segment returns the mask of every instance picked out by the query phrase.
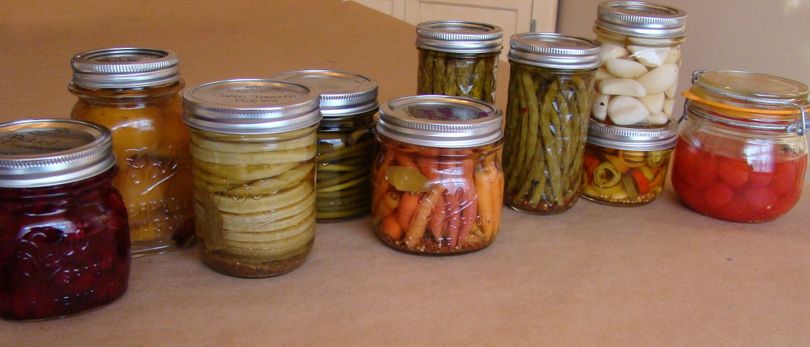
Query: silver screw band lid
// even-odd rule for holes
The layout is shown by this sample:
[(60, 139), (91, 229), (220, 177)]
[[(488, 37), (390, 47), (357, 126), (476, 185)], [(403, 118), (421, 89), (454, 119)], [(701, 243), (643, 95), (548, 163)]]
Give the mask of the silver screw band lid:
[(498, 26), (485, 23), (454, 20), (420, 22), (417, 26), (417, 39), (416, 44), (418, 48), (453, 53), (487, 53), (500, 52), (502, 48), (503, 30)]
[(663, 127), (635, 128), (622, 127), (614, 125), (609, 125), (594, 121), (590, 121), (587, 142), (591, 144), (603, 147), (624, 150), (649, 151), (670, 149), (675, 147), (677, 139), (677, 122), (669, 122), (667, 126)]
[(391, 100), (381, 106), (380, 119), (376, 128), (379, 134), (400, 142), (428, 147), (451, 148), (475, 147), (493, 143), (499, 140), (503, 137), (501, 112), (495, 105), (470, 98), (433, 95), (421, 95), (396, 98)]
[(377, 101), (378, 87), (376, 81), (360, 74), (345, 71), (321, 69), (310, 69), (284, 72), (271, 76), (270, 79), (288, 82), (303, 85), (320, 95), (320, 109), (324, 118), (342, 117), (360, 114), (375, 110), (380, 106)]
[(510, 39), (510, 49), (508, 57), (512, 61), (549, 68), (560, 69), (581, 69), (585, 70), (596, 69), (599, 65), (599, 55), (600, 45), (597, 41), (552, 33), (535, 33), (531, 32), (515, 34)]
[(606, 1), (598, 4), (596, 26), (604, 29), (628, 36), (651, 38), (676, 38), (685, 35), (687, 15), (684, 11), (674, 7), (655, 4), (643, 1), (620, 1)]
[(308, 88), (301, 85), (265, 79), (234, 79), (212, 82), (186, 89), (184, 93), (184, 121), (190, 127), (203, 130), (231, 134), (262, 134), (277, 133), (305, 128), (319, 123), (321, 118), (318, 95)]
[(180, 79), (177, 55), (170, 51), (147, 48), (124, 48), (108, 48), (84, 52), (74, 55), (71, 61), (73, 72), (72, 82), (79, 86), (92, 89), (115, 88), (138, 88), (172, 84)]
[(31, 119), (0, 123), (0, 187), (11, 188), (25, 188), (50, 186), (74, 182), (95, 176), (106, 171), (115, 165), (115, 157), (112, 151), (111, 132), (100, 125), (81, 121), (65, 119)]

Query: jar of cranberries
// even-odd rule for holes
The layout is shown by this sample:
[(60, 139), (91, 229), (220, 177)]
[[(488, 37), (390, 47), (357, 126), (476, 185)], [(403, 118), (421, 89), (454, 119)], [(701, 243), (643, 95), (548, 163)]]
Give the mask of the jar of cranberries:
[(80, 121), (51, 119), (17, 121), (0, 124), (0, 315), (12, 319), (38, 319), (64, 316), (111, 302), (121, 296), (127, 288), (130, 268), (130, 243), (126, 209), (120, 194), (111, 183), (116, 170), (109, 129)]
[(693, 76), (693, 87), (683, 95), (687, 98), (685, 109), (686, 121), (676, 145), (672, 176), (672, 184), (683, 204), (701, 214), (728, 221), (752, 223), (770, 221), (788, 212), (800, 198), (808, 159), (807, 144), (804, 136), (807, 127), (808, 97), (809, 91), (807, 85), (788, 79), (764, 74), (736, 71), (698, 71)]

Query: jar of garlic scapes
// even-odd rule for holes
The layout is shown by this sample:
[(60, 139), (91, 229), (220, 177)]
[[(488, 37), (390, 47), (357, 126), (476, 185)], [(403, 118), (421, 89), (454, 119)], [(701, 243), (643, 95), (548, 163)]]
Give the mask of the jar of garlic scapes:
[(670, 156), (677, 140), (677, 122), (671, 122), (668, 126), (660, 128), (630, 128), (604, 124), (597, 122), (590, 122), (588, 136), (583, 163), (584, 169), (581, 196), (592, 201), (619, 206), (635, 206), (649, 203), (658, 197), (663, 190), (666, 180)]
[(318, 96), (305, 86), (263, 79), (237, 79), (207, 83), (184, 91), (184, 120), (190, 129), (194, 195), (195, 225), (201, 243), (203, 260), (211, 268), (224, 274), (240, 277), (264, 277), (280, 275), (293, 270), (303, 263), (312, 247), (315, 233), (315, 179), (316, 133), (320, 119)]
[(133, 256), (164, 252), (176, 246), (181, 247), (192, 244), (194, 239), (190, 157), (188, 151), (188, 133), (182, 122), (182, 103), (179, 92), (184, 86), (179, 74), (177, 56), (170, 51), (142, 48), (109, 48), (79, 53), (72, 58), (73, 77), (68, 90), (79, 98), (72, 109), (71, 118), (101, 124), (111, 130), (113, 151), (116, 155), (119, 172), (113, 179), (113, 184), (121, 193), (127, 206)]
[(284, 72), (270, 78), (303, 85), (320, 94), (320, 107), (323, 117), (318, 132), (318, 147), (316, 209), (316, 218), (318, 222), (339, 221), (364, 215), (370, 212), (371, 187), (369, 185), (370, 167), (375, 147), (375, 142), (372, 130), (374, 123), (374, 115), (378, 112), (377, 91), (377, 83), (370, 78), (355, 73), (333, 70), (300, 70)]
[(602, 44), (600, 56), (600, 67), (597, 71), (595, 93), (592, 103), (592, 119), (621, 126), (660, 126), (675, 118), (673, 114), (679, 71), (681, 64), (681, 46), (685, 38), (686, 13), (680, 9), (639, 1), (609, 1), (600, 3), (594, 29), (596, 40)]

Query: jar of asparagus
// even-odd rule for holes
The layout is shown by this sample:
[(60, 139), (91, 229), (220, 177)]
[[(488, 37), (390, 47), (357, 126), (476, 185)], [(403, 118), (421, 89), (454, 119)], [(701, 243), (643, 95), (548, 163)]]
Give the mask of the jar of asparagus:
[(293, 270), (304, 262), (312, 246), (315, 233), (315, 175), (316, 131), (321, 117), (318, 106), (318, 96), (306, 87), (289, 83), (257, 79), (242, 79), (211, 82), (184, 91), (185, 111), (184, 119), (191, 131), (191, 149), (193, 169), (194, 203), (197, 232), (202, 241), (203, 261), (214, 270), (228, 275), (242, 277), (263, 277), (280, 275)]
[(583, 153), (586, 140), (595, 72), (599, 62), (599, 43), (591, 40), (548, 33), (524, 33), (511, 36), (509, 59), (511, 66), (504, 152), (506, 180), (505, 203), (513, 209), (543, 214), (564, 212), (575, 203), (579, 193), (583, 163)]
[(318, 130), (318, 160), (317, 165), (316, 220), (321, 222), (342, 220), (370, 213), (371, 188), (369, 184), (370, 168), (368, 164), (372, 161), (375, 142), (372, 132), (374, 117), (378, 110), (376, 82), (369, 78), (355, 73), (331, 70), (302, 70), (281, 73), (270, 78), (304, 85), (320, 95), (320, 107), (323, 117)]
[(503, 35), (501, 28), (491, 24), (451, 20), (425, 22), (418, 24), (416, 44), (419, 50), (418, 87), (417, 94), (435, 94), (470, 97), (488, 102), (494, 102), (495, 96), (496, 76)]
[(503, 184), (504, 178), (501, 167), (502, 133), (501, 127), (502, 119), (500, 111), (493, 105), (472, 99), (443, 96), (416, 96), (394, 99), (383, 105), (377, 130), (381, 147), (373, 166), (372, 177), (373, 181), (372, 218), (373, 228), (378, 237), (389, 246), (398, 250), (421, 254), (453, 254), (478, 250), (491, 244), (498, 233), (501, 219)]
[(581, 195), (587, 199), (597, 202), (619, 206), (634, 206), (649, 203), (659, 196), (664, 187), (671, 153), (677, 138), (677, 123), (673, 122), (663, 128), (632, 128), (607, 125), (597, 122), (590, 122), (587, 142), (584, 157), (584, 171)]
[(119, 172), (113, 179), (113, 184), (122, 194), (127, 207), (133, 256), (164, 252), (176, 246), (182, 247), (193, 243), (194, 238), (190, 156), (188, 150), (188, 133), (182, 121), (182, 102), (179, 92), (184, 86), (179, 74), (177, 56), (170, 51), (141, 48), (110, 48), (79, 53), (72, 58), (73, 78), (68, 90), (78, 97), (71, 114), (71, 118), (100, 124), (112, 130), (112, 142)]
[(639, 1), (606, 1), (598, 5), (598, 16), (594, 29), (596, 40), (603, 44), (600, 56), (600, 66), (596, 75), (597, 82), (593, 101), (592, 114), (593, 118), (602, 122), (623, 126), (660, 126), (672, 119), (682, 55), (680, 47), (685, 38), (686, 13), (680, 9)]

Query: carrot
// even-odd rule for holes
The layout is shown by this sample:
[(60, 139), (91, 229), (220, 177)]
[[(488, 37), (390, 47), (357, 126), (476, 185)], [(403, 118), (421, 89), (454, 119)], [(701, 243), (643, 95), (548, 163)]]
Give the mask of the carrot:
[(438, 198), (433, 213), (429, 222), (428, 227), (431, 231), (436, 242), (441, 242), (442, 238), (442, 232), (445, 216), (445, 203), (444, 194), (440, 194)]
[(447, 229), (450, 246), (454, 247), (458, 244), (459, 226), (460, 220), (459, 201), (461, 197), (462, 190), (456, 190), (452, 192), (448, 191), (446, 198), (446, 215), (449, 216), (448, 221)]
[(395, 215), (389, 215), (383, 219), (382, 225), (382, 229), (385, 234), (390, 238), (395, 241), (400, 240), (403, 236), (403, 230), (399, 224)]
[(388, 168), (393, 160), (395, 153), (393, 149), (388, 148), (382, 159), (378, 159), (379, 164), (375, 165), (373, 173), (374, 175), (374, 179), (372, 201), (372, 208), (375, 208), (380, 200), (390, 187), (385, 174), (386, 169)]
[(419, 168), (421, 173), (430, 180), (433, 180), (439, 177), (438, 168), (438, 160), (439, 150), (434, 148), (422, 148), (424, 149), (417, 154), (416, 164)]
[(478, 212), (477, 199), (478, 199), (475, 185), (474, 184), (474, 163), (472, 159), (465, 159), (461, 161), (461, 166), (464, 184), (461, 201), (459, 202), (461, 210), (461, 223), (459, 235), (459, 244), (463, 244), (475, 225)]
[(493, 207), (493, 194), (492, 189), (494, 184), (491, 181), (487, 167), (483, 167), (475, 171), (475, 185), (478, 191), (478, 212), (480, 216), (480, 221), (485, 240), (489, 240), (493, 232), (495, 213), (492, 209)]
[(419, 197), (417, 194), (406, 192), (401, 195), (399, 204), (396, 210), (398, 221), (402, 229), (407, 229), (411, 223), (415, 212), (419, 204)]
[(395, 162), (399, 165), (408, 167), (417, 168), (417, 165), (413, 158), (409, 155), (405, 153), (399, 152), (397, 152), (395, 156)]
[(434, 184), (429, 192), (423, 198), (406, 232), (405, 243), (408, 248), (413, 249), (419, 245), (424, 236), (431, 212), (435, 207), (439, 198), (446, 189), (440, 184)]
[(400, 198), (399, 193), (392, 191), (386, 193), (380, 202), (373, 215), (374, 224), (375, 223), (392, 213), (399, 205)]
[(502, 219), (504, 186), (504, 173), (496, 167), (494, 163), (493, 163), (487, 168), (495, 178), (495, 184), (492, 188), (492, 205), (494, 213), (494, 217), (493, 219), (494, 223), (493, 230), (498, 233)]

